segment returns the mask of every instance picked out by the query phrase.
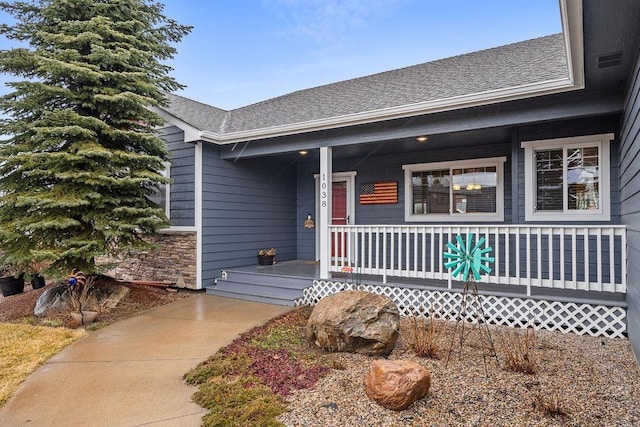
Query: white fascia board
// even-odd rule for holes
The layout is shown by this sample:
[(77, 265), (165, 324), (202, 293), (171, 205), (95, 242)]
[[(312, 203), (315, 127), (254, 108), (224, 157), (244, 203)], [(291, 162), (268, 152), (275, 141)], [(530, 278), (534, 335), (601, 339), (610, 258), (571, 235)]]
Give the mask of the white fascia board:
[[(223, 133), (197, 129), (159, 109), (153, 110), (185, 130), (185, 141), (193, 141), (197, 139), (222, 145), (324, 130), (390, 120), (505, 102), (583, 89), (585, 85), (584, 70), (584, 49), (582, 0), (559, 0), (562, 27), (569, 75), (565, 78), (546, 81), (448, 98), (328, 118), (236, 132)], [(187, 130), (184, 126), (193, 128), (194, 132), (187, 140)], [(183, 122), (179, 126), (176, 121)]]
[(582, 0), (559, 0), (563, 33), (569, 73), (569, 77), (576, 89), (581, 89), (585, 87), (584, 63), (584, 45), (583, 22), (583, 5)]
[(161, 108), (155, 107), (148, 107), (149, 110), (159, 115), (164, 121), (169, 123), (179, 128), (184, 131), (184, 142), (189, 142), (191, 143), (202, 140), (202, 131), (186, 122), (170, 114), (166, 111)]
[(228, 144), (253, 140), (283, 136), (305, 132), (310, 132), (382, 121), (498, 103), (582, 89), (585, 87), (584, 62), (583, 11), (582, 0), (559, 0), (559, 6), (569, 75), (565, 78), (512, 87), (508, 88), (413, 104), (311, 121), (224, 134), (204, 130), (201, 135), (204, 140), (221, 144)]
[(310, 132), (402, 118), (491, 104), (580, 89), (582, 87), (575, 87), (570, 79), (557, 79), (533, 84), (449, 98), (421, 103), (407, 105), (311, 121), (238, 132), (223, 134), (207, 131), (202, 131), (202, 139), (223, 145), (253, 140), (283, 136), (305, 132)]

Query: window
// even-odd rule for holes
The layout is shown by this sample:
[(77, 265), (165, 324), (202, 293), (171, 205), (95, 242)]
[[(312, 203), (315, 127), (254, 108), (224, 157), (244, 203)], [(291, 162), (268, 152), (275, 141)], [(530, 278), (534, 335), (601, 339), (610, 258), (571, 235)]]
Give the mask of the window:
[[(152, 201), (162, 208), (164, 208), (167, 218), (170, 218), (170, 184), (159, 184), (158, 188), (156, 192), (150, 199)], [(164, 169), (160, 173), (166, 178), (170, 178), (170, 163), (165, 161), (164, 165)]]
[(609, 144), (613, 134), (606, 134), (548, 140), (522, 142), (522, 146), (525, 150), (525, 220), (558, 221), (610, 221), (610, 192), (609, 175), (610, 171)]
[(502, 221), (504, 216), (503, 185), (503, 173), (505, 157), (449, 162), (405, 165), (405, 221), (459, 221), (463, 220), (484, 221)]

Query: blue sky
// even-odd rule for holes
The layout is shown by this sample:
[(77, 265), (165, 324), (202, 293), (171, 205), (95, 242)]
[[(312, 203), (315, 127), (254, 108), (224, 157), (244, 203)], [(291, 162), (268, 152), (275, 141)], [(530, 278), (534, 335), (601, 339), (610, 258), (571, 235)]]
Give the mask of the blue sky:
[[(177, 45), (178, 54), (171, 64), (174, 68), (173, 76), (188, 88), (178, 94), (224, 109), (236, 108), (302, 89), (362, 76), (560, 32), (561, 28), (558, 0), (164, 0), (165, 14), (183, 24), (193, 25), (194, 30)], [(0, 48), (6, 48), (6, 40), (1, 40)], [(8, 80), (8, 76), (0, 76), (0, 81)], [(7, 89), (1, 86), (0, 93), (6, 93)]]

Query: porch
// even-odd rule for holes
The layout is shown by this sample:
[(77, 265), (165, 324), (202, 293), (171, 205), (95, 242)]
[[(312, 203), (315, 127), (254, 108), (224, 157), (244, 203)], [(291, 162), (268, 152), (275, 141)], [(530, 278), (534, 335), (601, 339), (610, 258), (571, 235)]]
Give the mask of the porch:
[(485, 245), (493, 248), (492, 272), (477, 283), (487, 322), (519, 326), (535, 323), (541, 328), (607, 336), (623, 336), (626, 331), (626, 232), (624, 226), (488, 225), (484, 226), (408, 225), (386, 226), (354, 225), (350, 226), (329, 226), (333, 256), (330, 263), (330, 278), (323, 278), (319, 262), (299, 260), (279, 262), (270, 266), (253, 265), (224, 270), (214, 286), (206, 289), (209, 294), (287, 305), (315, 304), (321, 297), (346, 289), (364, 289), (389, 296), (394, 299), (403, 313), (426, 316), (432, 311), (440, 317), (453, 319), (462, 297), (464, 283), (453, 279), (443, 266), (442, 256), (446, 250), (446, 243), (454, 240), (456, 235), (473, 233), (486, 239)]

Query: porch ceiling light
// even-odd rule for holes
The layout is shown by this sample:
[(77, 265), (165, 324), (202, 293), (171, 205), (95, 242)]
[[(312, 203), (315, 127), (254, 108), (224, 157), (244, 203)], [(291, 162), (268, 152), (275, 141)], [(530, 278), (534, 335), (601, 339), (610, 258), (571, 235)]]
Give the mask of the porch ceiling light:
[(426, 136), (418, 136), (416, 139), (417, 141), (422, 143), (427, 141), (428, 139), (428, 137)]
[(308, 151), (306, 150), (301, 150), (300, 149), (299, 154), (303, 156), (308, 154)]

